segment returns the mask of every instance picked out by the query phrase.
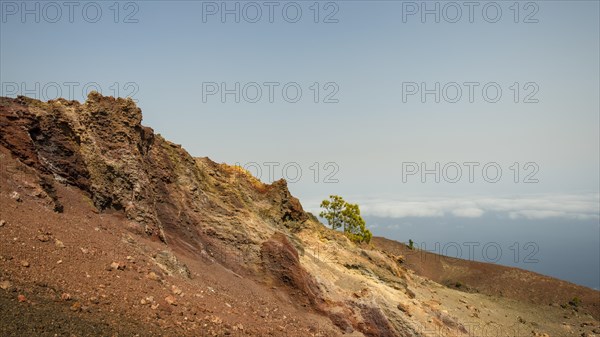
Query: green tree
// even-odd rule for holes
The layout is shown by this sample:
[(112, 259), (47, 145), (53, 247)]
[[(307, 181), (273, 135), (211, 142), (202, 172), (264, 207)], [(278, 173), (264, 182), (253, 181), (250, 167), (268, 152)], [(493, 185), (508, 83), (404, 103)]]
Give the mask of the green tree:
[(320, 213), (320, 216), (326, 219), (333, 229), (342, 228), (344, 233), (354, 242), (371, 242), (372, 234), (366, 227), (366, 223), (360, 214), (360, 209), (358, 205), (345, 202), (341, 197), (335, 195), (331, 195), (329, 200), (324, 200), (321, 205), (325, 210)]
[(335, 195), (331, 195), (329, 200), (323, 200), (320, 207), (325, 209), (319, 215), (327, 220), (332, 229), (337, 229), (342, 227), (342, 223), (341, 214), (345, 205), (345, 202), (342, 197)]

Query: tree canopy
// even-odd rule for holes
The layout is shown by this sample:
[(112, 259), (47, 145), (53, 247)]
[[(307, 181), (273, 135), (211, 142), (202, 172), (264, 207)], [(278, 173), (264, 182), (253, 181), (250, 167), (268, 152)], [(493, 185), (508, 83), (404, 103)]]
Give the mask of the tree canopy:
[(323, 200), (320, 206), (324, 209), (319, 215), (327, 220), (329, 225), (334, 229), (342, 228), (344, 233), (354, 242), (371, 242), (372, 234), (366, 227), (366, 223), (360, 214), (360, 209), (358, 205), (346, 202), (342, 197), (335, 195), (331, 195), (328, 200)]

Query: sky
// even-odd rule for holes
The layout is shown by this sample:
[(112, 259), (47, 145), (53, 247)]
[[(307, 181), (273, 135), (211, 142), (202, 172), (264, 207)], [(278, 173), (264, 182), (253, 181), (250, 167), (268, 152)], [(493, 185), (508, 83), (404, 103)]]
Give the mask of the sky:
[[(359, 205), (373, 232), (401, 241), (446, 242), (468, 237), (483, 244), (502, 240), (505, 250), (514, 243), (536, 242), (541, 263), (517, 265), (600, 289), (600, 167), (599, 152), (600, 6), (598, 1), (478, 1), (470, 2), (426, 1), (72, 1), (0, 1), (0, 6), (0, 95), (5, 96), (25, 95), (44, 100), (62, 97), (83, 101), (91, 89), (113, 96), (133, 97), (144, 112), (144, 123), (168, 139), (185, 147), (193, 156), (207, 156), (216, 161), (242, 165), (266, 183), (284, 177), (292, 193), (300, 199), (306, 209), (318, 214), (320, 201), (333, 193)], [(575, 261), (585, 260), (577, 273), (566, 267)]]

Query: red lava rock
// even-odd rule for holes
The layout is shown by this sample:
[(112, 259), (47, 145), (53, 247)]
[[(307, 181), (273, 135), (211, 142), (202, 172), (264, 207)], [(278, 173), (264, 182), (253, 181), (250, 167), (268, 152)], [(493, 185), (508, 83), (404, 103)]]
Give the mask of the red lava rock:
[(27, 300), (25, 296), (21, 294), (20, 293), (17, 297), (18, 301), (21, 302), (21, 303), (26, 301)]
[(70, 308), (71, 311), (78, 312), (82, 310), (82, 306), (81, 303), (77, 302), (76, 302), (72, 304)]

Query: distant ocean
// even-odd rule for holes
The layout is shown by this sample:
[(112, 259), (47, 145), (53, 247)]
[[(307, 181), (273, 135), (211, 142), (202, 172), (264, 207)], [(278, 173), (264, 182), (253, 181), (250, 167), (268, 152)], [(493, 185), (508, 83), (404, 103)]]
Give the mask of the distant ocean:
[(423, 249), (449, 256), (521, 268), (595, 289), (600, 291), (600, 225), (597, 219), (580, 220), (555, 218), (535, 220), (529, 219), (513, 219), (491, 213), (478, 218), (439, 217), (423, 218), (388, 218), (365, 216), (368, 226), (376, 236), (382, 236), (401, 242), (407, 242), (411, 238), (416, 245)]

